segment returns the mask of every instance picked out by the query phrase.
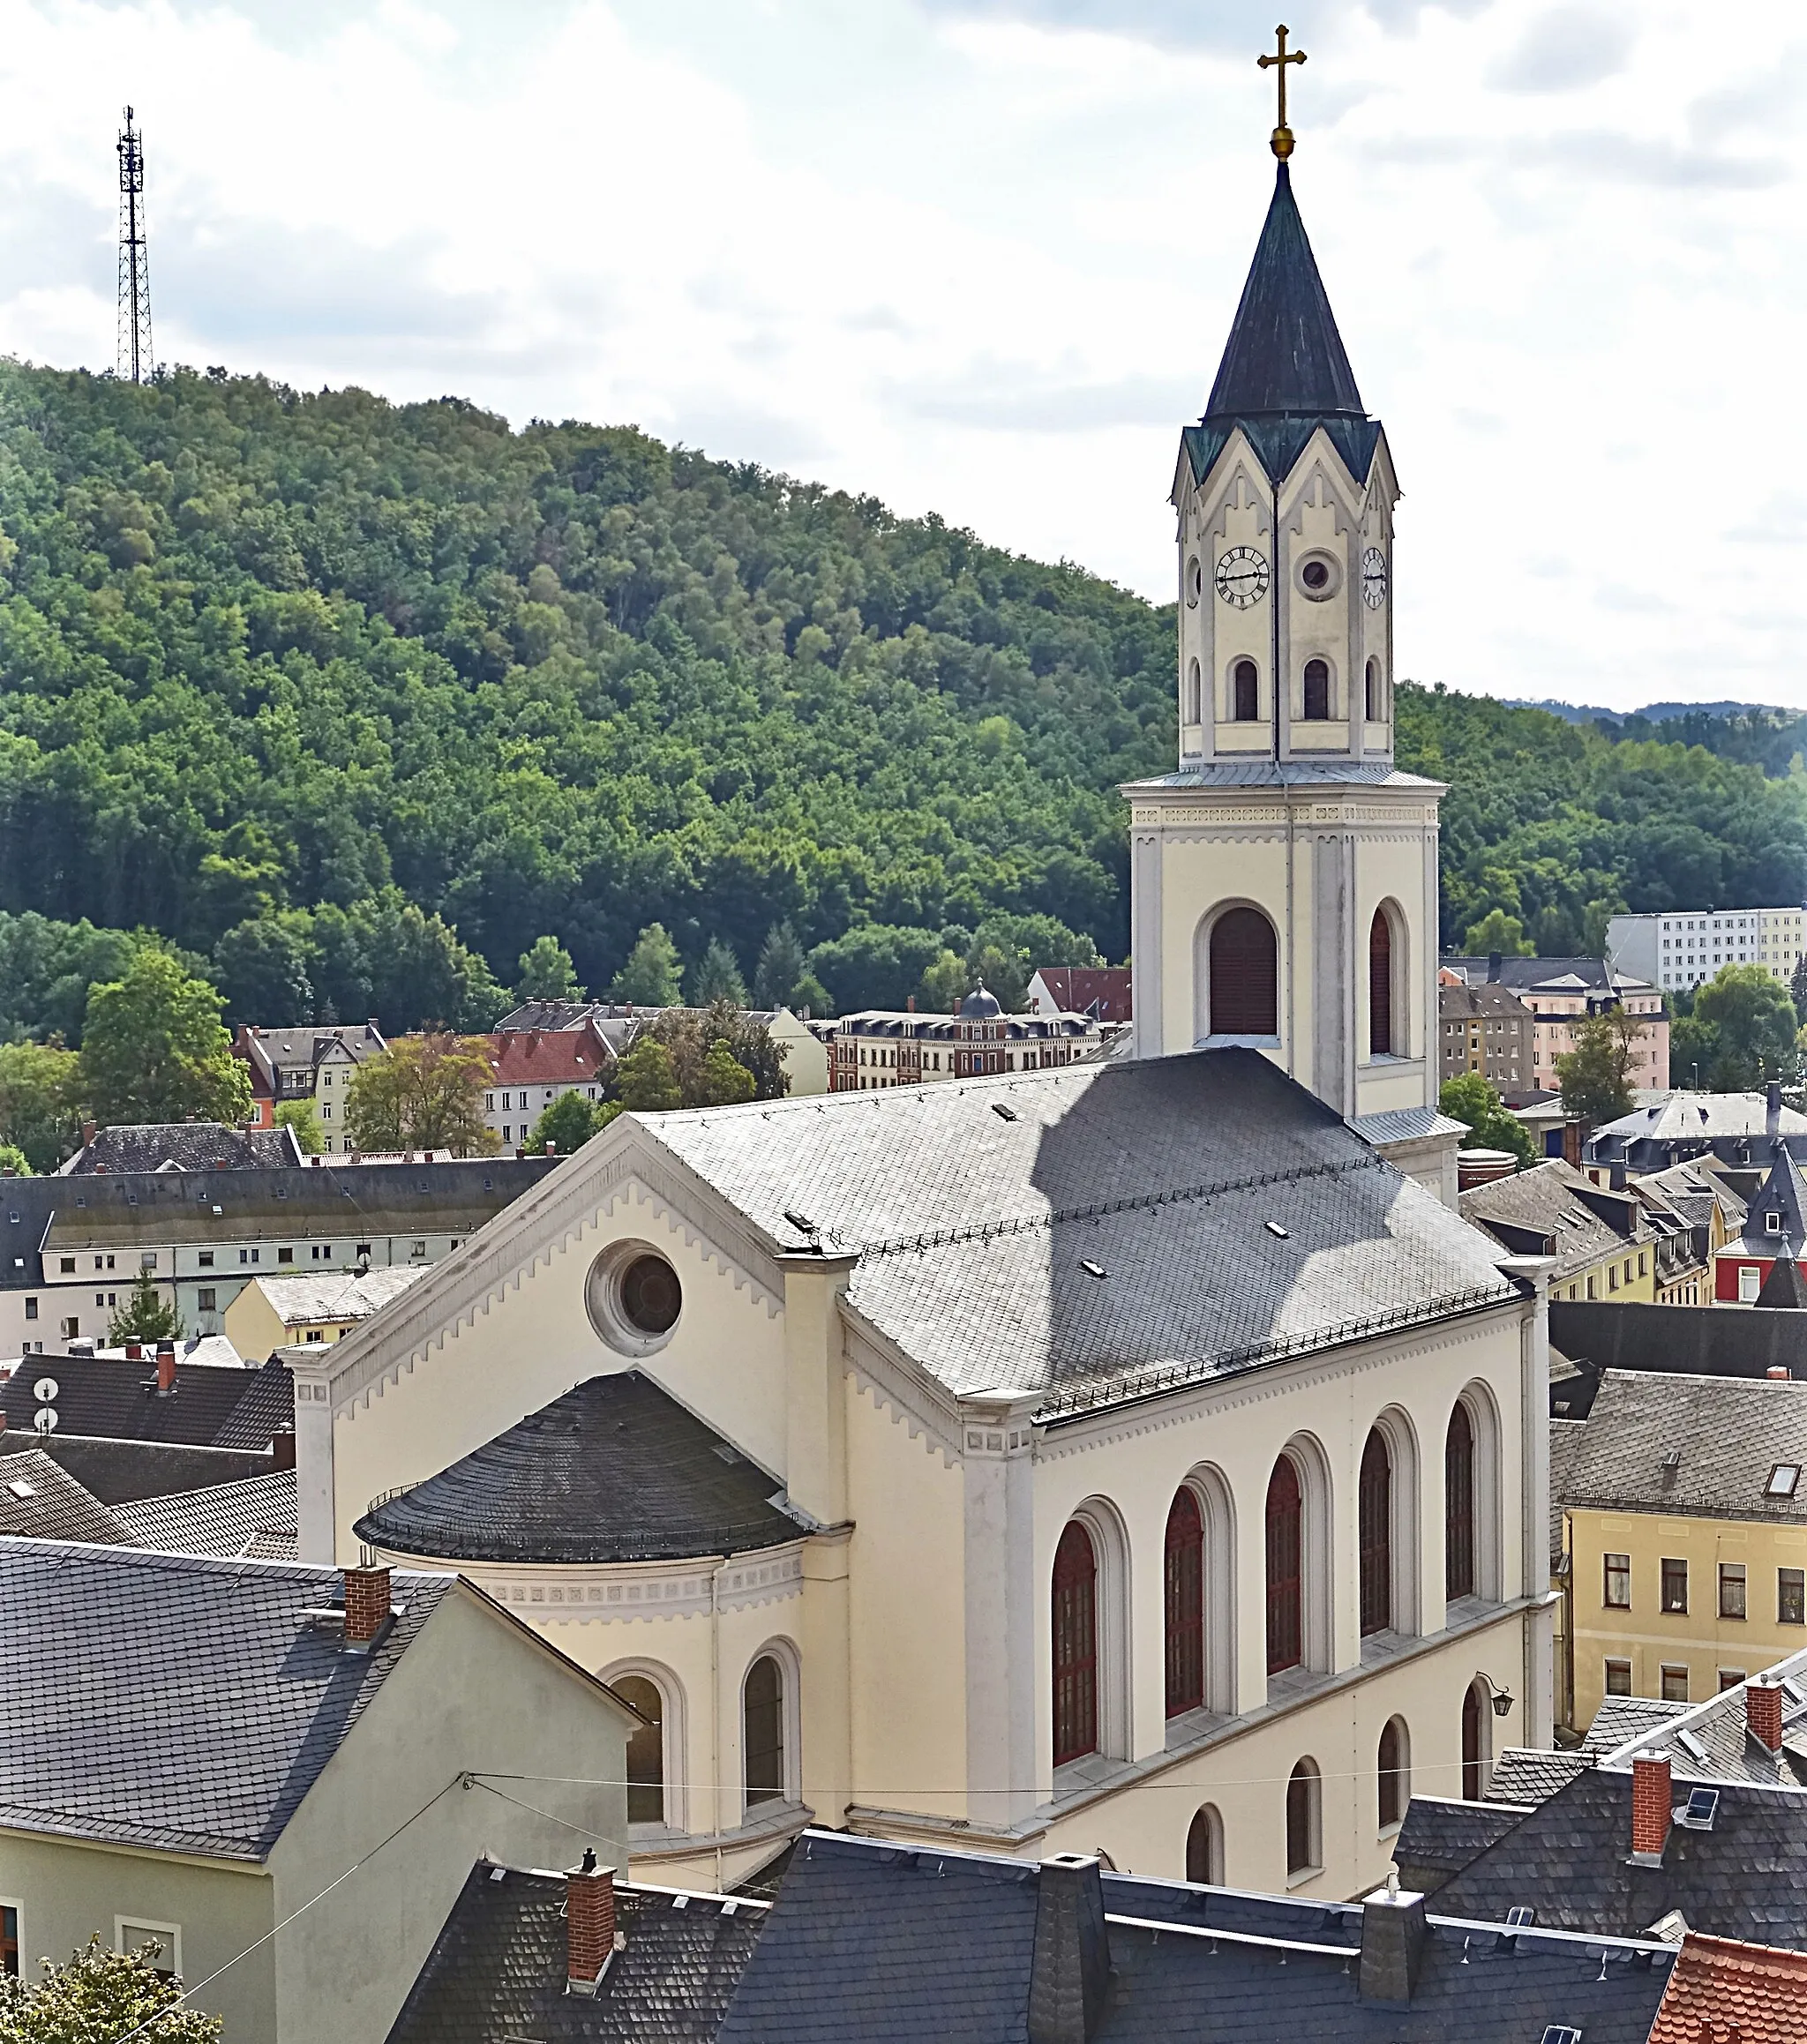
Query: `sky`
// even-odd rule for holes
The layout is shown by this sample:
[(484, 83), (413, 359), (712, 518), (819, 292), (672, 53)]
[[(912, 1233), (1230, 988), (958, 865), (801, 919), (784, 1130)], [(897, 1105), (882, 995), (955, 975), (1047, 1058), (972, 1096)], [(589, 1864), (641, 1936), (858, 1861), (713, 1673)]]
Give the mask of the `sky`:
[[(943, 518), (1035, 558), (1069, 559), (1162, 601), (1177, 581), (1170, 493), (1181, 427), (1202, 409), (1271, 191), (1273, 0), (0, 0), (0, 354), (101, 370), (115, 358), (116, 131), (127, 101), (143, 124), (156, 354), (312, 387), (359, 384), (400, 402), (454, 393), (509, 416), (615, 422)], [(1395, 555), (1398, 673), (1457, 689), (1617, 707), (1727, 698), (1807, 709), (1807, 410), (1793, 395), (1807, 374), (1807, 14), (1760, 0), (1727, 17), (1666, 0), (1287, 2), (1296, 192), (1366, 403), (1384, 421), (1402, 485)]]

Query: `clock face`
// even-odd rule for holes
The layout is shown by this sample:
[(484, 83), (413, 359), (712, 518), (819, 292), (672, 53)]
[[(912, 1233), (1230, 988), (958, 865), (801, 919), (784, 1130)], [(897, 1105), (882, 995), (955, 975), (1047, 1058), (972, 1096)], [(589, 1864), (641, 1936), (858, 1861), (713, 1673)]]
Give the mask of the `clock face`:
[(1227, 550), (1218, 560), (1215, 574), (1215, 586), (1218, 597), (1236, 609), (1247, 609), (1260, 601), (1267, 593), (1270, 577), (1268, 560), (1256, 550), (1243, 545)]
[(1363, 600), (1370, 609), (1378, 609), (1384, 600), (1387, 593), (1387, 571), (1384, 558), (1377, 549), (1370, 547), (1363, 553), (1361, 565), (1361, 582)]

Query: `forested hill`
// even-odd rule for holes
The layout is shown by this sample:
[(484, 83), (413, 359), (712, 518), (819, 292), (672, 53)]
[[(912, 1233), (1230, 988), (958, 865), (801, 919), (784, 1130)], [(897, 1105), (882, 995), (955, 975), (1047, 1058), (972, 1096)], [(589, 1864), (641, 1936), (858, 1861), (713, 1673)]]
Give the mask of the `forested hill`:
[[(896, 929), (900, 958), (1006, 927), (1025, 943), (1127, 948), (1127, 839), (1116, 783), (1173, 760), (1173, 615), (1083, 572), (1013, 558), (935, 520), (900, 520), (879, 504), (664, 445), (630, 428), (507, 424), (457, 400), (399, 408), (356, 390), (309, 396), (259, 379), (176, 371), (149, 387), (0, 363), (0, 910), (156, 932), (211, 963), (242, 1011), (308, 997), (318, 1010), (411, 1024), (428, 999), (445, 1019), (476, 1023), (536, 935), (559, 937), (592, 988), (605, 988), (643, 925), (663, 921), (691, 962), (720, 937), (748, 972), (769, 925), (788, 916), (837, 999), (902, 998), (860, 974), (867, 925)], [(1622, 745), (1538, 712), (1402, 690), (1402, 761), (1450, 777), (1447, 935), (1496, 906), (1536, 928), (1624, 901), (1797, 897), (1807, 877), (1807, 812), (1795, 783), (1670, 745)], [(408, 962), (416, 907), (456, 928), (448, 979), (427, 991)]]

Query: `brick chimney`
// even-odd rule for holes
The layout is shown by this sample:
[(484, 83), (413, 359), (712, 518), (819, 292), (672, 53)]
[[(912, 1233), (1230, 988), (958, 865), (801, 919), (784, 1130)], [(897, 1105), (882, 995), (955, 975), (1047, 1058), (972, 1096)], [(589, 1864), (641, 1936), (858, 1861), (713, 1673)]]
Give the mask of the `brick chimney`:
[(156, 1391), (158, 1396), (165, 1396), (174, 1394), (176, 1387), (176, 1358), (174, 1342), (159, 1342), (156, 1351)]
[(1766, 1371), (1766, 1378), (1772, 1381), (1788, 1381), (1790, 1376), (1789, 1368), (1786, 1366), (1770, 1366)]
[(580, 1867), (566, 1874), (567, 1985), (569, 1992), (592, 1996), (615, 1949), (616, 1922), (613, 1868), (598, 1867), (594, 1851), (586, 1847)]
[(84, 1149), (94, 1142), (96, 1133), (96, 1124), (91, 1120), (83, 1122), (81, 1128), (81, 1138)]
[(273, 1435), (270, 1445), (273, 1472), (292, 1470), (296, 1467), (296, 1436), (292, 1426), (280, 1429)]
[(1750, 1731), (1772, 1753), (1781, 1752), (1783, 1737), (1782, 1717), (1782, 1692), (1780, 1685), (1755, 1679), (1745, 1684), (1747, 1723)]
[(1088, 2044), (1101, 2021), (1111, 1972), (1099, 1861), (1095, 1855), (1058, 1854), (1041, 1861), (1038, 1871), (1036, 1920), (1031, 1971), (1027, 2030), (1029, 2044)]
[(1424, 1895), (1399, 1888), (1397, 1873), (1392, 1873), (1384, 1887), (1363, 1898), (1359, 1985), (1362, 1999), (1396, 2003), (1409, 2002), (1418, 1980), (1428, 1930)]
[(1672, 1805), (1671, 1764), (1667, 1753), (1648, 1756), (1635, 1756), (1632, 1764), (1632, 1862), (1639, 1864), (1660, 1865), (1671, 1826)]
[(141, 1342), (129, 1339), (124, 1345), (125, 1359), (135, 1361), (141, 1360), (143, 1353)]
[(1782, 1088), (1779, 1079), (1767, 1082), (1766, 1091), (1766, 1134), (1773, 1137), (1778, 1134), (1782, 1104), (1781, 1097)]
[(391, 1571), (385, 1566), (347, 1568), (343, 1572), (345, 1600), (344, 1642), (348, 1646), (371, 1644), (381, 1631), (391, 1613)]

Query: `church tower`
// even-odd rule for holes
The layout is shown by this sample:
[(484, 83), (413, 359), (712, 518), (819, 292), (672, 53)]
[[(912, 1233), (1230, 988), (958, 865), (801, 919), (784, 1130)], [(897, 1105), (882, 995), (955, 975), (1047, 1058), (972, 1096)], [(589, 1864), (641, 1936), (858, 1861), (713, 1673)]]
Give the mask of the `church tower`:
[(1383, 429), (1364, 407), (1292, 191), (1283, 92), (1275, 191), (1203, 416), (1183, 430), (1173, 488), (1180, 580), (1177, 771), (1124, 788), (1132, 809), (1132, 953), (1136, 1053), (1143, 1058), (1230, 1044), (1256, 1046), (1346, 1118), (1389, 1114), (1373, 1131), (1403, 1135), (1402, 1109), (1430, 1135), (1436, 1095), (1437, 820), (1443, 787), (1393, 766), (1393, 510), (1399, 493)]

